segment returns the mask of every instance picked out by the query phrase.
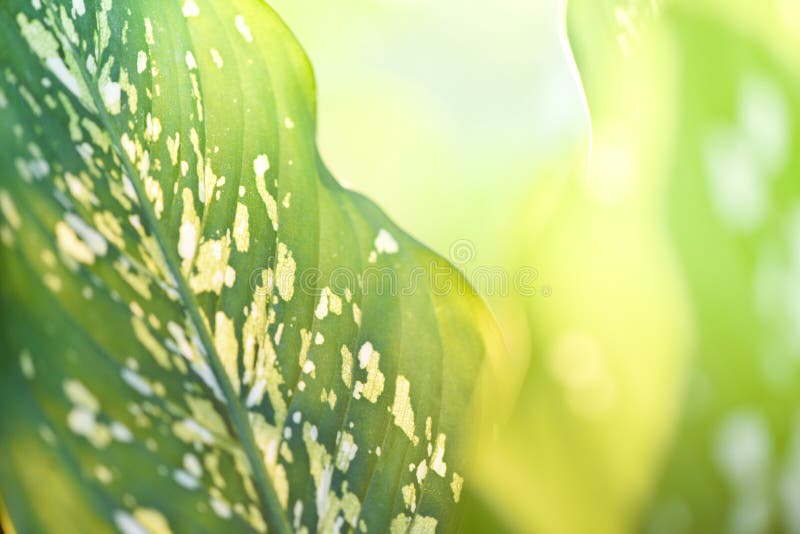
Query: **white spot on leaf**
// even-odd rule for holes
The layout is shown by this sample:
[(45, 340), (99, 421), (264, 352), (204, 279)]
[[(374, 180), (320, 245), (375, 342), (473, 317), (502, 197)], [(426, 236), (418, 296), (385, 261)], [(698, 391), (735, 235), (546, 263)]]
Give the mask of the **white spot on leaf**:
[(249, 27), (246, 22), (243, 16), (237, 15), (235, 18), (235, 24), (236, 28), (240, 34), (244, 37), (245, 41), (249, 43), (253, 41), (253, 37)]
[(378, 234), (374, 243), (377, 253), (393, 254), (399, 251), (398, 243), (390, 233), (384, 229), (381, 229)]
[(182, 12), (185, 17), (196, 17), (200, 15), (200, 11), (197, 5), (194, 0), (185, 0), (182, 8)]

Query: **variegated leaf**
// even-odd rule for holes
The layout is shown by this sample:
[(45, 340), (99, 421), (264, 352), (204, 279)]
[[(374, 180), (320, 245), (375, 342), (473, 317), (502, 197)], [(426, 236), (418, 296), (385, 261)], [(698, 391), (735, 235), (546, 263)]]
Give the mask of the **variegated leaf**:
[(485, 309), (454, 269), (395, 227), (370, 201), (339, 186), (320, 161), (314, 139), (314, 83), (307, 57), (271, 8), (255, 0), (129, 0), (7, 0), (0, 3), (0, 298), (2, 349), (0, 359), (0, 485), (3, 527), (21, 532), (285, 532), (289, 531), (442, 532), (457, 529), (472, 394), (482, 356), (488, 350)]

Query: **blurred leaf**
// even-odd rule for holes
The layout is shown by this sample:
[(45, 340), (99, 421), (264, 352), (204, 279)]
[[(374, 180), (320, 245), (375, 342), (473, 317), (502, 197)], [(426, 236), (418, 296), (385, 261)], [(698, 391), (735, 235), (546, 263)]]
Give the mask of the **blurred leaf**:
[(797, 4), (792, 2), (739, 3), (707, 3), (701, 6), (686, 2), (670, 11), (666, 26), (675, 39), (682, 83), (676, 92), (677, 141), (667, 167), (672, 180), (668, 191), (670, 223), (691, 293), (697, 333), (694, 364), (687, 379), (686, 399), (676, 444), (664, 468), (657, 494), (642, 523), (649, 533), (718, 532), (748, 533), (800, 531), (797, 502), (800, 489), (800, 432), (798, 380), (800, 269), (800, 200), (798, 127), (800, 123), (800, 75), (795, 29)]
[(2, 353), (0, 360), (0, 490), (9, 514), (2, 521), (22, 532), (229, 532), (311, 530), (448, 531), (457, 530), (471, 398), (482, 357), (495, 347), (485, 331), (492, 324), (486, 310), (454, 268), (401, 232), (371, 202), (340, 187), (320, 162), (315, 144), (314, 82), (305, 54), (271, 9), (254, 0), (162, 2), (15, 0), (0, 5), (0, 164), (4, 173), (0, 186)]
[(675, 130), (670, 103), (674, 71), (671, 47), (662, 38), (651, 2), (597, 2), (588, 0), (570, 2), (570, 35), (592, 118), (591, 138), (545, 172), (529, 193), (524, 212), (518, 215), (515, 242), (524, 243), (520, 262), (535, 267), (550, 293), (538, 284), (536, 295), (525, 300), (531, 329), (531, 362), (514, 412), (496, 444), (487, 446), (474, 489), (512, 532), (572, 533), (576, 532), (615, 533), (632, 531), (656, 481), (665, 447), (673, 434), (690, 334), (687, 297), (665, 227), (666, 215), (662, 205), (666, 158)]

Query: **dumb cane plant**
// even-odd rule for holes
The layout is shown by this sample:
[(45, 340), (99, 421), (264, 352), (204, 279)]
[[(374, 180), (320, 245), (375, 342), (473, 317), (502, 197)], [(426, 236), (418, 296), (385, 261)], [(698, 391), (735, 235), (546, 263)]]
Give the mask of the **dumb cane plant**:
[[(339, 186), (321, 162), (315, 143), (314, 81), (308, 60), (292, 35), (269, 6), (254, 0), (187, 0), (183, 3), (148, 0), (5, 0), (0, 3), (0, 342), (0, 523), (7, 532), (153, 533), (210, 532), (443, 532), (457, 530), (473, 395), (481, 362), (490, 348), (487, 311), (456, 270), (395, 227), (370, 201)], [(400, 283), (372, 288), (365, 274), (371, 269)]]

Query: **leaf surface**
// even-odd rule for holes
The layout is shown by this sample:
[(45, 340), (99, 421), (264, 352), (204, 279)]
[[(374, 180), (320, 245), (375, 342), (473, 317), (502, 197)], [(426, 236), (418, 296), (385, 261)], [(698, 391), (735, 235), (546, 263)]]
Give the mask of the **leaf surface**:
[(449, 531), (457, 528), (471, 396), (482, 357), (490, 347), (483, 329), (489, 320), (482, 304), (455, 269), (401, 232), (370, 201), (337, 185), (319, 158), (314, 140), (314, 83), (307, 57), (272, 9), (256, 1), (35, 1), (0, 4), (0, 202), (2, 343), (0, 400), (5, 408), (0, 416), (0, 490), (8, 518), (3, 523), (22, 532), (139, 532)]

